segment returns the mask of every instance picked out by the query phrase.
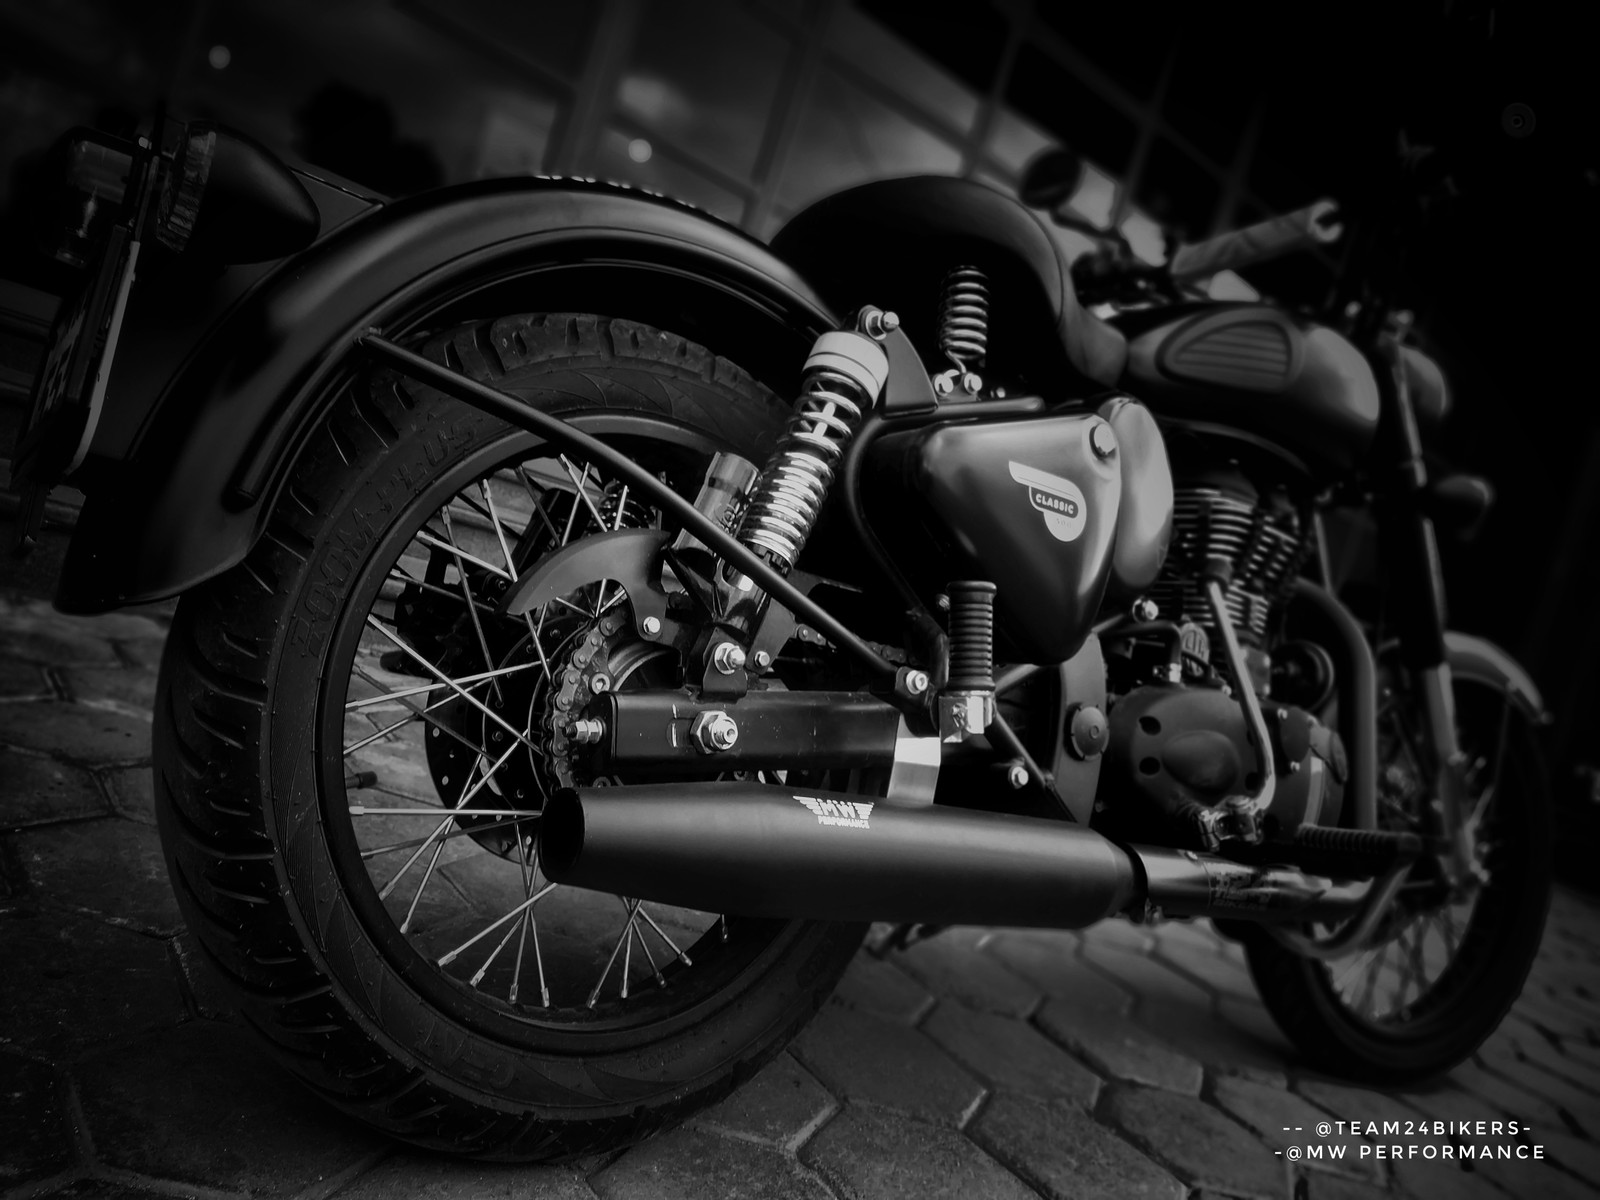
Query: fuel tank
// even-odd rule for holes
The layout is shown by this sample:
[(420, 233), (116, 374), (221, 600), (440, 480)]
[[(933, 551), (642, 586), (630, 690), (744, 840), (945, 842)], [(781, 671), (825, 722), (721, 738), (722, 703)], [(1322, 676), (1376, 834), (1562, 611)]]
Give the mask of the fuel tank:
[(1131, 340), (1123, 384), (1164, 419), (1225, 427), (1272, 442), (1291, 453), (1316, 474), (1343, 472), (1356, 465), (1369, 450), (1379, 419), (1379, 391), (1372, 368), (1357, 347), (1335, 331), (1265, 305), (1250, 303), (1211, 303), (1128, 313), (1118, 323)]
[(1169, 516), (1139, 510), (1129, 528), (1125, 555), (1117, 555), (1119, 522), (1128, 492), (1151, 494), (1150, 472), (1170, 483), (1164, 449), (1139, 439), (1119, 440), (1117, 424), (1131, 431), (1133, 413), (1120, 413), (1116, 424), (1090, 412), (990, 422), (962, 422), (881, 435), (871, 448), (864, 480), (867, 514), (905, 573), (928, 595), (955, 579), (986, 579), (999, 585), (996, 609), (1002, 654), (1015, 661), (1049, 664), (1069, 660), (1086, 639), (1108, 586), (1117, 575), (1154, 576), (1164, 553)]

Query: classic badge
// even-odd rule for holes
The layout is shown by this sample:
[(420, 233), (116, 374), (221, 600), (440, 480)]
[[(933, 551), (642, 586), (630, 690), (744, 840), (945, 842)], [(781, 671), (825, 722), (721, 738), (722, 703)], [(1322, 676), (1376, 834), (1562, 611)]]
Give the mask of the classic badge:
[(1008, 466), (1012, 478), (1026, 487), (1031, 505), (1043, 514), (1047, 528), (1056, 539), (1065, 542), (1073, 541), (1082, 533), (1086, 522), (1085, 502), (1081, 490), (1071, 480), (1010, 460)]

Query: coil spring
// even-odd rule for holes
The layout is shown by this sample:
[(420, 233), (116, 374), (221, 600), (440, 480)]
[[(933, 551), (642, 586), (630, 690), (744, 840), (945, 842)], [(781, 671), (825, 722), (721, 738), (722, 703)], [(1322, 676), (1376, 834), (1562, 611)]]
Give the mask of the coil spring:
[(983, 362), (988, 342), (989, 297), (986, 276), (977, 268), (969, 265), (955, 268), (945, 276), (940, 316), (939, 345), (944, 354), (962, 370), (969, 370)]
[(808, 373), (784, 435), (752, 491), (740, 521), (738, 538), (752, 549), (778, 559), (785, 569), (793, 566), (812, 529), (833, 478), (834, 468), (872, 401), (854, 380), (836, 371), (820, 367)]
[(606, 488), (598, 510), (607, 529), (642, 528), (652, 524), (653, 516), (649, 506), (639, 501), (629, 490), (626, 485), (614, 484)]
[(949, 599), (949, 688), (953, 690), (976, 691), (992, 691), (994, 687), (993, 670), (993, 613), (997, 586), (989, 581), (954, 581), (947, 586), (946, 593)]

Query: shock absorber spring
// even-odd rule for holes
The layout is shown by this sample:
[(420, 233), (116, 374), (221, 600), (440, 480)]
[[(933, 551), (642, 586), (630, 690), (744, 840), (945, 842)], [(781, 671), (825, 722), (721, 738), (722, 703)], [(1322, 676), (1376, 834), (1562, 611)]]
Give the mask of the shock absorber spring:
[(963, 371), (970, 371), (982, 364), (987, 350), (989, 319), (989, 295), (986, 275), (975, 266), (963, 265), (952, 270), (945, 276), (940, 315), (939, 345), (944, 354)]
[(756, 481), (742, 516), (737, 537), (753, 550), (766, 555), (781, 571), (792, 568), (812, 530), (832, 480), (835, 466), (866, 414), (875, 403), (887, 377), (887, 355), (875, 340), (855, 332), (837, 331), (820, 336), (807, 360), (801, 393), (780, 442)]

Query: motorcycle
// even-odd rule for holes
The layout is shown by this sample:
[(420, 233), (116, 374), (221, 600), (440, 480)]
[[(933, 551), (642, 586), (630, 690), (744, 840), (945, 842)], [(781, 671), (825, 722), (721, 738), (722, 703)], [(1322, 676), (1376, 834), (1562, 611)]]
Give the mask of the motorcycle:
[[(1161, 268), (1115, 249), (1071, 262), (1034, 208), (1066, 225), (1079, 165), (1063, 150), (1037, 160), (1017, 200), (969, 179), (873, 181), (814, 203), (766, 244), (670, 199), (588, 179), (500, 178), (387, 202), (279, 159), (228, 128), (158, 121), (134, 142), (80, 129), (65, 139), (56, 255), (85, 273), (57, 326), (18, 458), (32, 506), (63, 475), (86, 493), (55, 603), (83, 614), (180, 595), (161, 671), (153, 734), (156, 813), (176, 897), (199, 947), (246, 1019), (290, 1070), (333, 1105), (402, 1140), (487, 1158), (557, 1159), (624, 1146), (721, 1098), (781, 1050), (825, 1000), (875, 920), (917, 937), (954, 923), (1075, 929), (1103, 920), (1209, 919), (1243, 945), (1266, 1006), (1310, 1063), (1351, 1078), (1398, 1086), (1449, 1070), (1493, 1032), (1527, 977), (1548, 904), (1551, 812), (1533, 738), (1545, 711), (1527, 672), (1489, 642), (1445, 629), (1435, 525), (1481, 519), (1487, 485), (1424, 470), (1421, 428), (1446, 405), (1444, 376), (1377, 294), (1339, 310), (1340, 327), (1264, 302), (1211, 300), (1194, 281), (1331, 237), (1324, 206), (1182, 248)], [(1386, 586), (1381, 612), (1357, 616), (1333, 592), (1323, 513), (1341, 504), (1379, 512)]]

